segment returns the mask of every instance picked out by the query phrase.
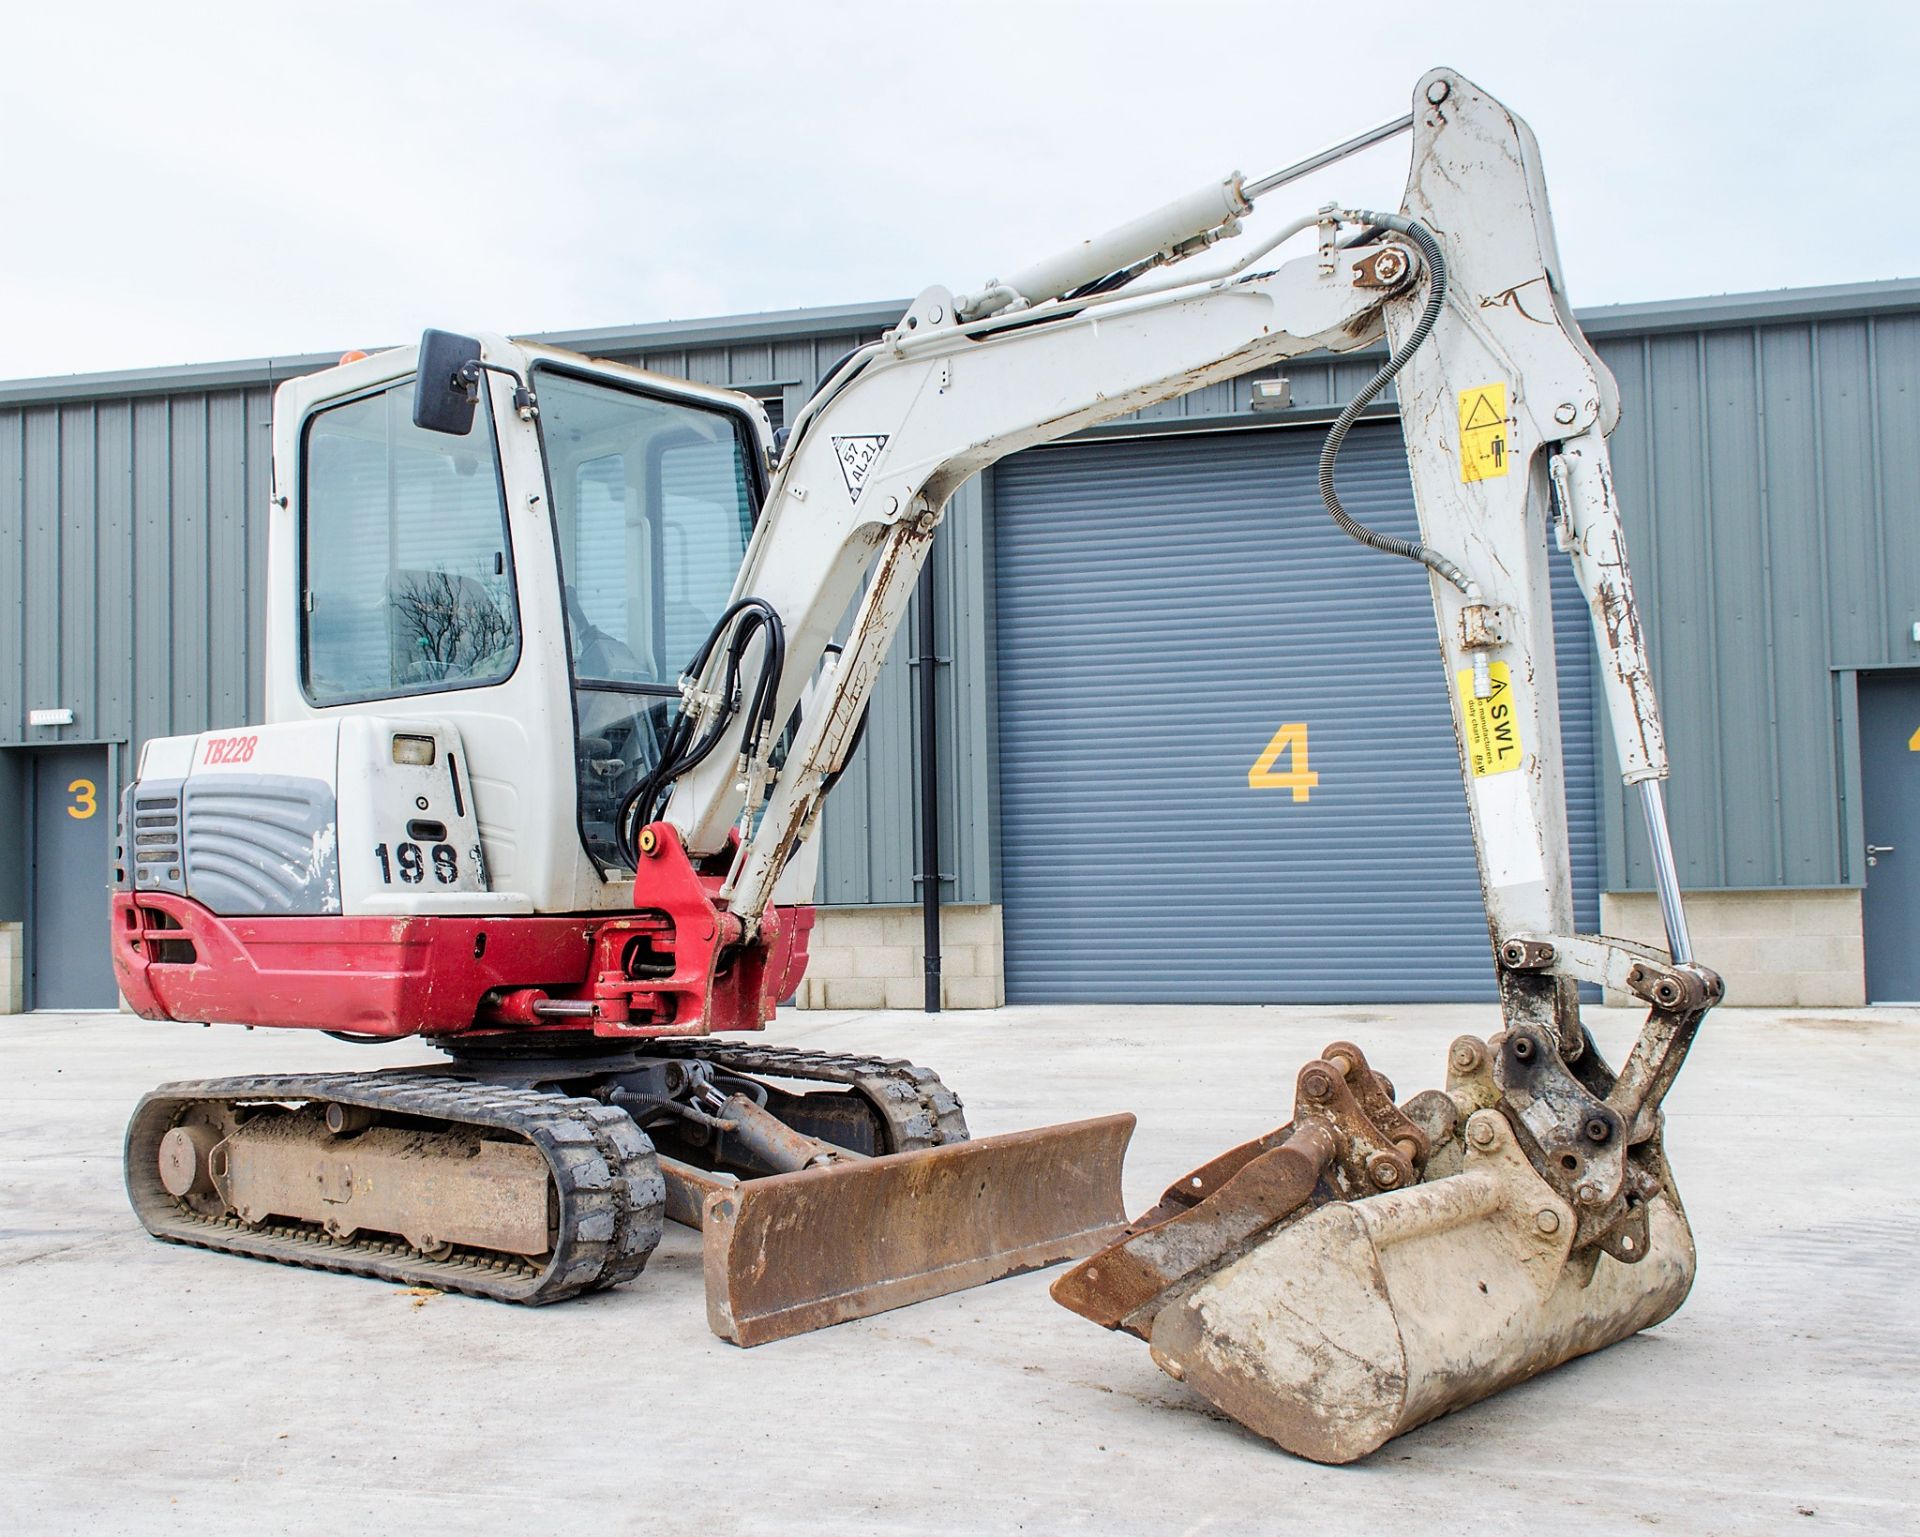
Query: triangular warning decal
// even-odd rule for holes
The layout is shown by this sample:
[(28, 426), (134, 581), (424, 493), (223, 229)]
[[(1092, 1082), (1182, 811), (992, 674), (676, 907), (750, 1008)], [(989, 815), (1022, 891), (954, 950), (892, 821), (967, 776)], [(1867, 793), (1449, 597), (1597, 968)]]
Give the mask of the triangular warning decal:
[(1476, 392), (1468, 413), (1461, 425), (1463, 432), (1498, 425), (1502, 420), (1502, 416), (1494, 407), (1487, 392), (1483, 390)]
[(1458, 392), (1458, 417), (1460, 437), (1460, 466), (1462, 483), (1468, 483), (1503, 477), (1509, 473), (1512, 456), (1511, 436), (1506, 418), (1507, 392), (1505, 381), (1497, 381)]
[(873, 467), (889, 439), (885, 434), (872, 436), (834, 437), (832, 440), (851, 500), (857, 502)]

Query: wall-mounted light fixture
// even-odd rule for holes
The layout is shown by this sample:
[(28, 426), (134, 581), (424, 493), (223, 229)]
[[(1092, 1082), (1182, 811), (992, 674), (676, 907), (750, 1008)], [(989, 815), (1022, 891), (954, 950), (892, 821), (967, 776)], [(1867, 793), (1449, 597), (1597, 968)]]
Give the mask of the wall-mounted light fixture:
[(1291, 382), (1288, 377), (1254, 381), (1250, 390), (1250, 408), (1255, 412), (1278, 411), (1288, 409), (1291, 405)]

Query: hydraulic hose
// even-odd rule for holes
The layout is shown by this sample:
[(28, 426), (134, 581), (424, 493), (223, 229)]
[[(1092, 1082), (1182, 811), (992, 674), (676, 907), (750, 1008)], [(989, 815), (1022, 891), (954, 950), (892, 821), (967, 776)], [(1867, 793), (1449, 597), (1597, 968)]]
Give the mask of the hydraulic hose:
[(730, 606), (712, 628), (685, 674), (692, 679), (701, 677), (723, 637), (729, 636), (726, 666), (720, 689), (720, 707), (704, 736), (695, 741), (695, 717), (683, 709), (668, 732), (658, 763), (623, 797), (614, 821), (620, 855), (630, 868), (638, 868), (637, 830), (654, 818), (661, 797), (674, 781), (703, 762), (718, 746), (741, 705), (739, 678), (745, 653), (757, 633), (766, 632), (766, 654), (747, 705), (739, 750), (744, 757), (753, 753), (772, 718), (785, 659), (784, 627), (777, 610), (760, 598), (745, 598)]
[(1451, 559), (1421, 543), (1381, 533), (1360, 523), (1345, 511), (1335, 489), (1335, 464), (1348, 430), (1431, 334), (1444, 306), (1447, 287), (1446, 260), (1435, 236), (1420, 222), (1395, 214), (1360, 211), (1354, 217), (1372, 226), (1404, 234), (1419, 248), (1429, 274), (1427, 303), (1412, 332), (1368, 383), (1346, 405), (1329, 430), (1319, 461), (1319, 486), (1323, 501), (1334, 522), (1351, 538), (1378, 551), (1424, 564), (1466, 593), (1471, 588), (1470, 579)]

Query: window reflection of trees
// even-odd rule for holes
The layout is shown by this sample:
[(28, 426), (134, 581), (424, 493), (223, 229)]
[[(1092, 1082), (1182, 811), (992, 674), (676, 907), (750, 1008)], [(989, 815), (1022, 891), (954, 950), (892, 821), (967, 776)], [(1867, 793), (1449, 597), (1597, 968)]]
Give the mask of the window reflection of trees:
[(505, 580), (478, 580), (445, 570), (397, 572), (397, 586), (389, 598), (392, 676), (396, 683), (440, 682), (493, 673), (513, 643), (514, 629), (508, 616)]

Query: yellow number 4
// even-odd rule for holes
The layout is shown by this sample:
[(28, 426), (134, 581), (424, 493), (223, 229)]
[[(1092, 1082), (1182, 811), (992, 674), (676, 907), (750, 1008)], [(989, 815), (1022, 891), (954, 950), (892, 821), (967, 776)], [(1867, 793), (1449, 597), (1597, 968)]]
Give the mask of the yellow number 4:
[[(1319, 775), (1309, 769), (1308, 726), (1302, 721), (1282, 725), (1248, 771), (1249, 788), (1289, 788), (1296, 803), (1308, 802), (1312, 788), (1319, 784)], [(1282, 753), (1291, 751), (1291, 770), (1284, 772), (1275, 771), (1275, 766)]]

